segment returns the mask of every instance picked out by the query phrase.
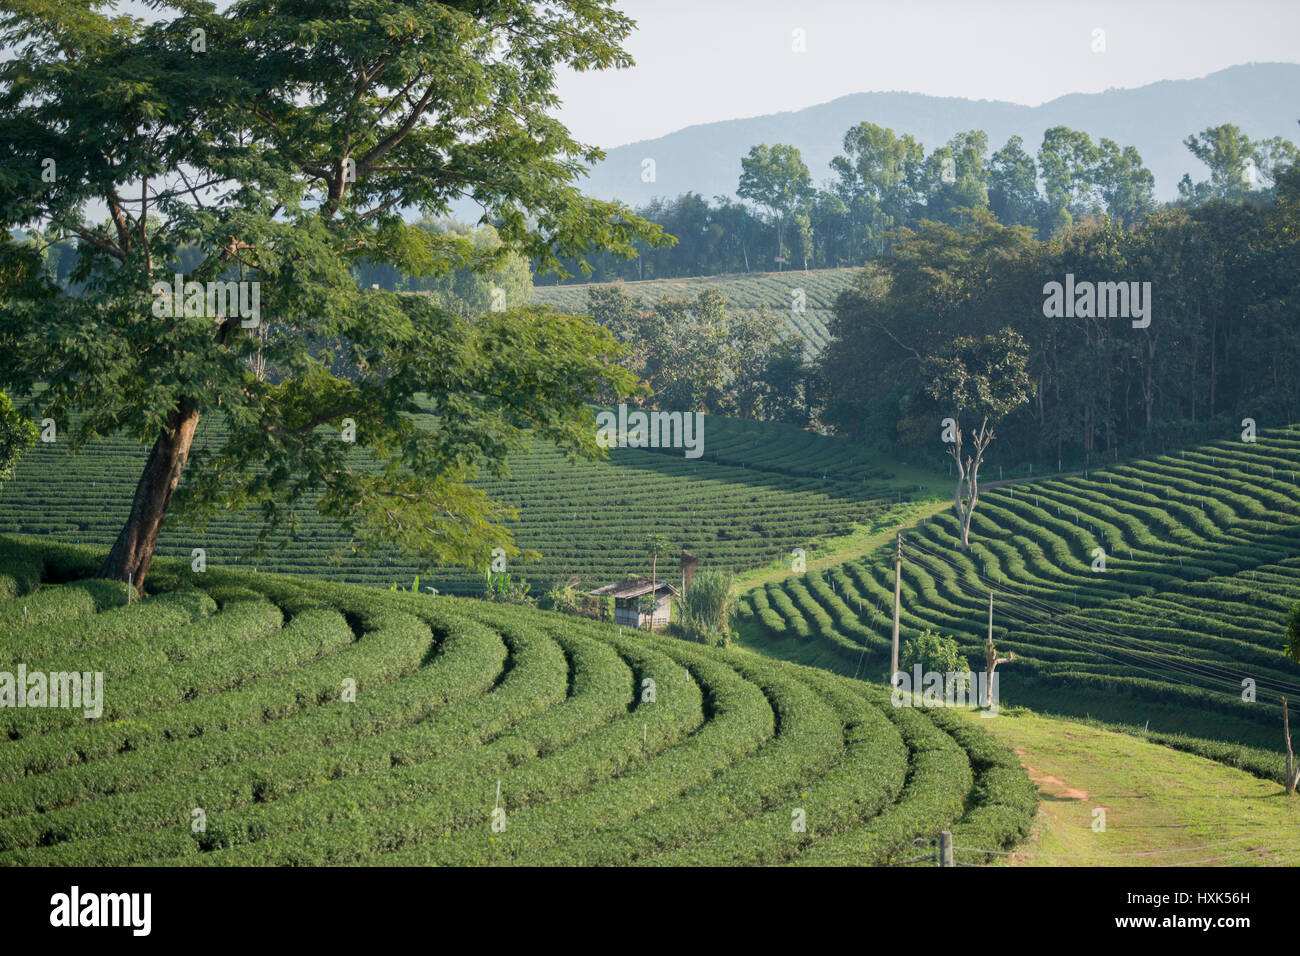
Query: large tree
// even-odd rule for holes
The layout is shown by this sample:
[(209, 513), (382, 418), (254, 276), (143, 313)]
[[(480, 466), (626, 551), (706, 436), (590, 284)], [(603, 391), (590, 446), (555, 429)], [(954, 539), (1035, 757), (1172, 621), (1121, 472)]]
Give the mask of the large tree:
[[(970, 523), (979, 498), (979, 469), (994, 434), (995, 423), (1028, 401), (1033, 395), (1034, 386), (1028, 374), (1028, 349), (1020, 335), (1010, 327), (979, 339), (964, 337), (955, 339), (950, 347), (926, 359), (922, 366), (922, 375), (927, 380), (926, 393), (934, 401), (953, 410), (952, 421), (944, 423), (944, 436), (957, 470), (954, 510), (959, 523), (962, 548), (968, 548)], [(964, 454), (962, 433), (968, 422), (971, 434), (969, 449)]]
[(796, 147), (779, 143), (770, 147), (765, 144), (753, 146), (748, 155), (741, 160), (742, 170), (736, 194), (766, 209), (776, 226), (778, 235), (778, 256), (783, 258), (785, 251), (783, 237), (784, 225), (797, 208), (813, 196), (813, 191), (809, 171)]
[[(500, 235), (499, 255), (521, 252), (545, 269), (595, 248), (625, 253), (659, 232), (620, 206), (583, 197), (572, 181), (600, 152), (576, 142), (554, 117), (556, 72), (624, 67), (631, 61), (620, 45), (633, 25), (606, 0), (421, 1), (239, 0), (224, 10), (197, 0), (158, 3), (154, 23), (99, 12), (107, 3), (27, 0), (0, 17), (0, 41), (11, 53), (0, 69), (0, 218), (5, 230), (28, 223), (79, 242), (76, 297), (56, 285), (28, 245), (0, 244), (0, 270), (18, 276), (0, 304), (0, 381), (70, 427), (74, 443), (119, 430), (150, 446), (127, 520), (100, 573), (142, 585), (172, 499), (195, 524), (229, 507), (257, 506), (267, 534), (292, 531), (295, 504), (311, 501), (361, 542), (395, 545), (438, 562), (481, 562), (493, 545), (509, 542), (499, 508), (467, 484), (477, 466), (502, 471), (507, 450), (533, 432), (577, 453), (597, 453), (589, 402), (629, 394), (634, 377), (611, 362), (619, 349), (607, 332), (586, 321), (526, 307), (468, 317), (441, 307), (434, 298), (358, 287), (353, 271), (360, 263), (389, 264), (410, 275), (446, 275), (481, 261), (470, 238), (408, 224), (403, 209), (439, 218), (458, 197), (477, 201)], [(260, 314), (200, 295), (171, 296), (173, 284), (221, 280), (260, 296)], [(225, 431), (195, 446), (200, 425), (219, 411)], [(254, 377), (247, 361), (261, 347), (268, 374)], [(182, 244), (201, 254), (179, 277)]]
[[(1192, 154), (1209, 168), (1210, 176), (1205, 192), (1196, 194), (1229, 199), (1240, 198), (1252, 189), (1247, 167), (1253, 162), (1257, 150), (1256, 145), (1235, 125), (1225, 124), (1204, 130), (1184, 140), (1184, 144)], [(1186, 183), (1191, 183), (1186, 175), (1180, 185), (1180, 193), (1187, 197)]]
[(843, 140), (844, 154), (834, 158), (830, 165), (837, 177), (834, 189), (849, 209), (862, 251), (872, 255), (886, 250), (885, 236), (890, 230), (910, 224), (919, 201), (924, 162), (924, 146), (907, 133), (900, 137), (892, 130), (864, 121), (847, 131)]
[(1102, 137), (1098, 149), (1095, 178), (1100, 199), (1109, 215), (1122, 225), (1130, 225), (1155, 209), (1153, 174), (1144, 166), (1137, 150), (1131, 146), (1120, 148), (1114, 141)]
[(989, 171), (989, 203), (998, 220), (1005, 225), (1036, 225), (1039, 217), (1039, 202), (1037, 182), (1037, 167), (1034, 160), (1024, 149), (1022, 137), (1012, 136), (1002, 148), (993, 155)]

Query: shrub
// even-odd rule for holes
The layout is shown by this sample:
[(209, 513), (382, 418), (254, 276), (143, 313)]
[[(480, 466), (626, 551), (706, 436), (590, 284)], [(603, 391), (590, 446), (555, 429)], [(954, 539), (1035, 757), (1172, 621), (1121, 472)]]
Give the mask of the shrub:
[(688, 639), (715, 646), (726, 646), (729, 642), (730, 591), (733, 577), (728, 571), (708, 569), (698, 573), (683, 596), (681, 601), (683, 631)]
[(900, 651), (899, 663), (900, 669), (906, 672), (911, 671), (916, 664), (921, 664), (923, 672), (936, 672), (944, 674), (955, 674), (968, 672), (970, 668), (966, 659), (960, 655), (956, 641), (949, 637), (943, 637), (927, 629), (914, 641), (910, 639), (905, 641)]

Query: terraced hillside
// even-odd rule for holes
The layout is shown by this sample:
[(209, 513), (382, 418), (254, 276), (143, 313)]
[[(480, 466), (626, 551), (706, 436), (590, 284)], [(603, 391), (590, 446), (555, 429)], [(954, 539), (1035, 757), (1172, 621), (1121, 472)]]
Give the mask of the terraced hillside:
[(1028, 832), (1037, 797), (1012, 755), (975, 722), (953, 713), (891, 707), (882, 689), (820, 671), (572, 619), (465, 599), (401, 594), (281, 576), (214, 570), (197, 575), (181, 562), (160, 561), (145, 599), (124, 606), (121, 586), (87, 579), (99, 556), (71, 546), (0, 539), (0, 670), (103, 672), (103, 715), (88, 720), (79, 709), (0, 709), (0, 863), (7, 865), (502, 864), (868, 864), (932, 853), (913, 844), (951, 826), (959, 845), (981, 851), (1010, 847)]
[[(982, 668), (990, 591), (994, 594), (994, 634), (999, 653), (1015, 651), (1016, 661), (1000, 670), (1003, 701), (1049, 712), (1097, 718), (1278, 749), (1281, 741), (1279, 695), (1300, 696), (1300, 668), (1281, 655), (1286, 614), (1300, 596), (1300, 427), (1261, 432), (1257, 443), (1226, 441), (1078, 475), (985, 490), (973, 520), (970, 551), (962, 551), (951, 509), (907, 531), (904, 541), (902, 640), (929, 628), (956, 638), (971, 664)], [(893, 595), (892, 556), (881, 553), (814, 574), (789, 577), (746, 594), (743, 606), (752, 642), (779, 655), (881, 678), (888, 667)], [(1257, 701), (1242, 700), (1244, 680), (1255, 681)], [(1097, 563), (1097, 548), (1104, 550), (1105, 570)]]
[[(538, 562), (514, 568), (542, 588), (571, 575), (600, 582), (632, 573), (649, 573), (651, 556), (642, 545), (652, 530), (699, 555), (709, 565), (736, 570), (757, 567), (815, 540), (847, 533), (856, 523), (887, 508), (887, 499), (906, 498), (929, 478), (921, 471), (871, 459), (850, 443), (785, 426), (710, 417), (705, 418), (703, 457), (687, 460), (680, 449), (611, 449), (609, 461), (570, 463), (552, 447), (538, 444), (510, 459), (510, 477), (475, 481), (492, 497), (517, 508), (516, 543), (543, 555)], [(147, 450), (130, 441), (103, 439), (70, 458), (59, 444), (37, 446), (23, 458), (0, 498), (0, 532), (40, 535), (63, 541), (109, 546), (123, 523)], [(275, 548), (252, 562), (259, 569), (383, 585), (408, 582), (419, 572), (423, 582), (450, 593), (479, 593), (482, 575), (456, 568), (428, 569), (394, 553), (348, 557), (346, 565), (331, 564), (330, 556), (345, 543), (337, 526), (306, 507), (300, 512), (298, 533), (286, 549)], [(176, 524), (163, 532), (159, 553), (188, 556), (194, 547), (204, 547), (210, 564), (232, 564), (253, 545), (258, 525), (255, 515), (232, 515), (197, 535)], [(221, 422), (211, 419), (201, 424), (197, 442), (220, 440)]]
[[(665, 297), (695, 296), (712, 287), (724, 294), (730, 311), (742, 312), (763, 307), (784, 315), (790, 332), (801, 336), (806, 341), (810, 355), (816, 355), (828, 342), (827, 326), (837, 295), (850, 287), (859, 269), (845, 268), (803, 272), (798, 270), (691, 278), (650, 280), (620, 283), (628, 294), (640, 298), (649, 305)], [(532, 302), (572, 313), (583, 313), (586, 309), (588, 284), (567, 285), (534, 285)], [(795, 307), (797, 289), (803, 291), (802, 308)]]

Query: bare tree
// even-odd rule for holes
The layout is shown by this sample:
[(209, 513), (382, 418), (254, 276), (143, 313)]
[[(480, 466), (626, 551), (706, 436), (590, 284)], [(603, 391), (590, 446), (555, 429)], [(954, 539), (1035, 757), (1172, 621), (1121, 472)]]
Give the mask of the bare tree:
[(954, 508), (960, 527), (961, 542), (964, 549), (969, 547), (969, 530), (974, 511), (979, 499), (979, 470), (985, 453), (994, 436), (994, 431), (986, 416), (982, 421), (978, 431), (972, 430), (972, 443), (973, 453), (966, 456), (964, 462), (962, 455), (962, 440), (960, 427), (954, 427), (954, 439), (949, 446), (949, 453), (956, 463), (957, 475)]
[(1016, 659), (1013, 651), (1006, 658), (998, 657), (995, 645), (991, 637), (986, 640), (986, 680), (984, 706), (991, 706), (993, 678), (999, 665), (1012, 662)]

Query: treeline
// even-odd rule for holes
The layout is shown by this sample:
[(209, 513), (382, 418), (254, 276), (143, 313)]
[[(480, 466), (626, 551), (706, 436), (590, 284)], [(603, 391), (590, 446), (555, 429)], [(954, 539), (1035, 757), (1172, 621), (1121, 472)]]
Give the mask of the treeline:
[[(737, 194), (743, 202), (720, 196), (710, 201), (695, 193), (654, 201), (635, 210), (676, 238), (676, 245), (657, 248), (638, 243), (638, 258), (624, 261), (606, 253), (587, 257), (593, 273), (585, 274), (576, 259), (564, 262), (572, 282), (685, 277), (773, 270), (783, 257), (788, 267), (825, 268), (858, 265), (891, 249), (893, 232), (927, 220), (957, 226), (965, 209), (987, 210), (1002, 226), (1027, 226), (1038, 239), (1051, 239), (1079, 222), (1109, 218), (1116, 226), (1133, 227), (1159, 208), (1153, 196), (1154, 179), (1135, 148), (1062, 126), (1047, 129), (1036, 153), (1031, 155), (1018, 135), (991, 154), (986, 132), (965, 131), (929, 152), (915, 139), (865, 121), (846, 132), (842, 153), (832, 161), (833, 179), (816, 188), (797, 148), (783, 144), (754, 146), (743, 160)], [(1234, 126), (1224, 124), (1186, 138), (1189, 153), (1209, 167), (1209, 179), (1198, 182), (1183, 176), (1175, 208), (1199, 205), (1214, 199), (1270, 198), (1274, 193), (1278, 174), (1298, 157), (1296, 146), (1282, 137), (1253, 141)]]
[[(827, 401), (815, 412), (820, 421), (842, 433), (905, 447), (937, 449), (944, 410), (925, 396), (922, 365), (961, 337), (984, 337), (1010, 326), (1027, 343), (1034, 398), (998, 425), (998, 457), (1005, 461), (1067, 461), (1120, 448), (1159, 453), (1162, 440), (1179, 441), (1211, 423), (1225, 436), (1241, 432), (1241, 420), (1252, 417), (1261, 429), (1300, 419), (1300, 165), (1278, 174), (1275, 201), (1214, 198), (1194, 207), (1157, 209), (1133, 228), (1114, 221), (1077, 223), (1042, 241), (1028, 227), (1003, 225), (985, 208), (963, 213), (958, 225), (930, 222), (899, 231), (889, 256), (874, 260), (837, 304), (819, 369)], [(1146, 283), (1150, 283), (1145, 316), (1135, 310)]]

